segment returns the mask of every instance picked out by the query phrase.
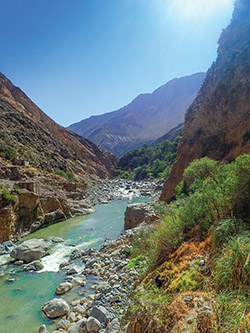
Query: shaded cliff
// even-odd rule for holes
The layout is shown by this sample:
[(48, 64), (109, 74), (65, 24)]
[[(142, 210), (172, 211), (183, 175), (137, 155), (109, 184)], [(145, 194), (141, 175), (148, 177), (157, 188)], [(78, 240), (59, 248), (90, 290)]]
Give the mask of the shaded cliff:
[(70, 171), (85, 177), (102, 177), (113, 176), (114, 165), (117, 159), (110, 153), (105, 151), (88, 140), (64, 128), (56, 123), (41, 110), (18, 88), (13, 85), (4, 75), (0, 73), (0, 112), (1, 116), (0, 125), (0, 149), (4, 158), (6, 151), (12, 150), (19, 158), (27, 160), (35, 167), (48, 171), (54, 171), (59, 169), (66, 171)]
[(195, 100), (186, 113), (183, 137), (178, 150), (177, 160), (173, 168), (169, 178), (166, 182), (161, 197), (162, 200), (167, 201), (174, 195), (176, 186), (181, 179), (185, 167), (194, 159), (206, 156), (219, 160), (230, 161), (241, 154), (250, 152), (250, 0), (238, 0), (235, 5), (232, 21), (228, 27), (223, 31), (219, 40), (218, 56), (216, 62), (212, 65), (207, 74), (204, 82)]
[(145, 144), (149, 144), (179, 124), (184, 121), (184, 113), (195, 97), (205, 76), (205, 73), (197, 73), (192, 75), (172, 80), (149, 94), (142, 94), (138, 96), (128, 105), (116, 111), (108, 113), (98, 116), (94, 116), (71, 125), (69, 129), (83, 136), (88, 138), (97, 144), (119, 156), (137, 147), (141, 147)]

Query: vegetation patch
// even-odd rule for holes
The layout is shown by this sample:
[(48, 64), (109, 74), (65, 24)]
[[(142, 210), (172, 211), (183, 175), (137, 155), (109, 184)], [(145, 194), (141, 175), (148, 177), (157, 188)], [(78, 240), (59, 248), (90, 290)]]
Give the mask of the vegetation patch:
[(213, 325), (213, 332), (220, 333), (236, 332), (243, 333), (250, 331), (250, 298), (243, 293), (228, 291), (223, 291), (218, 294), (215, 304), (214, 308), (215, 318)]
[(17, 152), (12, 148), (7, 146), (1, 145), (0, 146), (0, 153), (2, 153), (9, 161), (12, 158), (17, 157)]
[(137, 148), (134, 150), (127, 153), (119, 160), (116, 172), (118, 178), (140, 180), (151, 178), (152, 179), (156, 179), (160, 178), (164, 180), (168, 178), (169, 174), (170, 174), (172, 165), (176, 158), (177, 148), (179, 142), (182, 137), (177, 137), (175, 141), (173, 142), (166, 140), (160, 143), (155, 146), (149, 146), (145, 145), (141, 148)]
[(8, 189), (3, 187), (3, 185), (1, 185), (0, 188), (0, 205), (1, 207), (5, 207), (9, 205), (14, 204), (17, 202), (17, 198), (16, 196), (11, 194)]
[(60, 176), (68, 180), (69, 180), (73, 181), (78, 182), (78, 180), (72, 172), (68, 171), (66, 172), (62, 170), (57, 170), (55, 173), (55, 174)]
[[(185, 170), (182, 182), (177, 186), (178, 193), (175, 200), (169, 204), (161, 203), (155, 204), (155, 208), (162, 217), (162, 222), (149, 233), (144, 232), (132, 243), (131, 261), (136, 269), (143, 261), (144, 269), (143, 286), (154, 286), (158, 292), (165, 296), (169, 303), (164, 314), (160, 305), (155, 304), (158, 308), (153, 311), (161, 317), (166, 329), (170, 328), (172, 324), (178, 322), (186, 329), (192, 329), (187, 323), (193, 321), (193, 330), (200, 331), (209, 328), (208, 332), (250, 332), (250, 303), (249, 299), (250, 287), (250, 226), (249, 222), (250, 206), (250, 154), (238, 156), (234, 162), (225, 164), (206, 158), (193, 161)], [(192, 295), (191, 293), (202, 293), (211, 295), (213, 300), (203, 302), (210, 307), (209, 311), (201, 307), (195, 311), (195, 315), (192, 320), (188, 320), (186, 314), (193, 313), (193, 309), (186, 310), (181, 308), (183, 294)], [(171, 316), (178, 302), (178, 314)], [(149, 302), (154, 309), (153, 301), (147, 296), (147, 307)]]
[(246, 236), (245, 235), (239, 236), (232, 237), (224, 247), (222, 251), (218, 257), (215, 261), (215, 273), (216, 285), (217, 289), (222, 290), (243, 290), (249, 289), (250, 281), (250, 235)]

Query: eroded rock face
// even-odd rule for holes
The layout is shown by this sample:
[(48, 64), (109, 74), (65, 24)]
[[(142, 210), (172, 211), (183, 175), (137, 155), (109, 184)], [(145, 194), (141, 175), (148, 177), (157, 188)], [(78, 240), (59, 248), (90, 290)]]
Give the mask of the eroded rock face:
[(4, 242), (10, 239), (11, 237), (15, 232), (16, 217), (15, 212), (15, 208), (12, 206), (7, 206), (9, 207), (1, 208), (0, 211), (0, 243)]
[(10, 256), (18, 260), (22, 260), (27, 263), (40, 259), (44, 255), (48, 254), (49, 248), (49, 243), (48, 243), (42, 239), (30, 239), (26, 241), (25, 241), (21, 244), (17, 246), (11, 251)]
[(50, 301), (44, 304), (42, 308), (47, 317), (51, 318), (55, 318), (60, 317), (66, 314), (68, 314), (69, 310), (69, 306), (67, 302), (64, 300), (60, 298), (55, 298)]
[(155, 223), (153, 222), (159, 221), (160, 217), (157, 215), (155, 213), (149, 204), (130, 204), (132, 205), (128, 205), (128, 206), (125, 213), (125, 220), (124, 229), (126, 230), (134, 228), (145, 221), (148, 224)]
[(36, 193), (24, 189), (20, 191), (19, 196), (18, 218), (24, 229), (27, 225), (27, 227), (33, 222), (40, 219), (44, 218), (44, 212), (43, 212), (39, 197)]
[(176, 185), (180, 182), (184, 170), (192, 160), (206, 156), (217, 160), (230, 161), (239, 155), (250, 152), (250, 82), (250, 69), (249, 65), (250, 53), (250, 5), (249, 0), (238, 0), (236, 3), (232, 21), (230, 25), (223, 32), (219, 41), (218, 56), (216, 61), (209, 70), (202, 87), (194, 102), (187, 111), (186, 116), (183, 137), (178, 150), (177, 161), (174, 165), (169, 178), (166, 182), (161, 196), (161, 200), (168, 201), (175, 193)]

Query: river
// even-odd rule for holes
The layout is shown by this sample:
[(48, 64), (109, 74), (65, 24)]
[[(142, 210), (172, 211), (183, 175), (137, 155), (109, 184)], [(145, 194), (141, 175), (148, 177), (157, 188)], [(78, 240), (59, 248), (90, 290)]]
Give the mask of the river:
[[(144, 202), (149, 201), (149, 198), (139, 198), (127, 199), (114, 201), (104, 205), (97, 205), (93, 214), (86, 216), (72, 218), (39, 230), (24, 238), (23, 240), (31, 238), (42, 238), (49, 239), (56, 236), (61, 237), (66, 241), (53, 245), (49, 256), (42, 258), (44, 266), (43, 272), (27, 272), (21, 271), (21, 267), (15, 266), (11, 264), (7, 264), (0, 266), (0, 293), (1, 297), (0, 306), (0, 333), (36, 333), (38, 329), (42, 324), (46, 324), (51, 333), (55, 327), (55, 322), (45, 317), (41, 310), (42, 305), (56, 296), (55, 289), (65, 278), (65, 272), (58, 270), (59, 265), (67, 255), (77, 248), (85, 249), (89, 247), (98, 248), (101, 246), (106, 238), (112, 239), (116, 239), (123, 230), (124, 218), (124, 213), (128, 203)], [(72, 300), (77, 296), (91, 293), (91, 286), (95, 280), (94, 276), (93, 279), (89, 279), (85, 287), (78, 287), (65, 294), (64, 298), (68, 301)], [(9, 260), (9, 256), (0, 256), (0, 264)], [(83, 267), (81, 260), (77, 259), (74, 263), (75, 266)], [(6, 282), (10, 278), (14, 278), (15, 282)]]

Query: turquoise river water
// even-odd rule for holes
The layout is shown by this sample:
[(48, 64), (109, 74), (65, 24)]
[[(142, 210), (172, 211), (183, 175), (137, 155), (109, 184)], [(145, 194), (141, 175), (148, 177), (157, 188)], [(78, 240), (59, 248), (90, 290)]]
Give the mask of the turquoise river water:
[[(10, 259), (9, 256), (0, 256), (0, 333), (35, 333), (42, 324), (46, 324), (50, 332), (55, 328), (56, 323), (52, 320), (46, 318), (41, 310), (42, 305), (46, 302), (55, 297), (55, 289), (65, 278), (65, 271), (58, 271), (59, 264), (63, 261), (63, 258), (70, 254), (74, 249), (79, 248), (84, 249), (90, 247), (99, 248), (106, 238), (116, 239), (123, 230), (124, 218), (124, 213), (128, 203), (144, 202), (150, 200), (145, 198), (133, 198), (132, 201), (127, 199), (112, 202), (108, 204), (96, 206), (93, 214), (86, 216), (72, 218), (37, 231), (23, 239), (34, 238), (42, 238), (49, 239), (56, 236), (61, 237), (66, 241), (51, 246), (50, 255), (41, 259), (45, 267), (42, 272), (23, 272), (20, 267), (7, 263)], [(94, 277), (89, 279), (85, 287), (78, 287), (65, 294), (64, 298), (68, 301), (73, 300), (76, 296), (90, 294), (90, 287), (96, 279)], [(80, 258), (74, 262), (74, 266), (83, 268)], [(6, 282), (10, 278), (14, 278), (15, 282)]]

